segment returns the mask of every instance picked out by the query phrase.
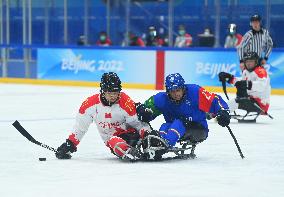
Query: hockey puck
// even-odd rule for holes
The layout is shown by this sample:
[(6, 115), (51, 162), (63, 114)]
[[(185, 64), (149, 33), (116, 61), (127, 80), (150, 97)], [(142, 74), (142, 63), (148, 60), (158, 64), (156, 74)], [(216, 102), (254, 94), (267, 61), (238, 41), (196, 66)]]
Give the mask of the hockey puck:
[(46, 161), (46, 158), (39, 158), (39, 161)]

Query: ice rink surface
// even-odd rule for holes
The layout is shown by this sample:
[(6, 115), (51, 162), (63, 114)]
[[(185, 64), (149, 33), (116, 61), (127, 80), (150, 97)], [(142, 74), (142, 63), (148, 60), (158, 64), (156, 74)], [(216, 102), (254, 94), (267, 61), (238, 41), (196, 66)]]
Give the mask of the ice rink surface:
[[(230, 125), (246, 158), (242, 160), (232, 139), (226, 128), (220, 127), (215, 121), (209, 121), (210, 134), (207, 140), (196, 147), (197, 158), (193, 160), (175, 160), (159, 162), (127, 163), (121, 161), (111, 154), (102, 141), (94, 125), (91, 126), (71, 160), (59, 160), (55, 158), (53, 152), (31, 143), (10, 125), (17, 119), (26, 128), (35, 139), (48, 145), (56, 148), (64, 142), (72, 128), (75, 116), (82, 102), (89, 96), (99, 91), (95, 88), (70, 87), (0, 84), (0, 197), (96, 197), (130, 197), (134, 196), (141, 197), (224, 197), (250, 197), (254, 196), (261, 197), (279, 197), (284, 196), (284, 113), (284, 96), (272, 96), (270, 112), (274, 119), (273, 121), (267, 117), (260, 117), (255, 124), (240, 124), (233, 120)], [(156, 92), (155, 91), (131, 90), (125, 90), (135, 101), (143, 101)], [(157, 129), (164, 119), (160, 118), (153, 122), (152, 126)], [(47, 161), (39, 161), (38, 157), (46, 157)]]

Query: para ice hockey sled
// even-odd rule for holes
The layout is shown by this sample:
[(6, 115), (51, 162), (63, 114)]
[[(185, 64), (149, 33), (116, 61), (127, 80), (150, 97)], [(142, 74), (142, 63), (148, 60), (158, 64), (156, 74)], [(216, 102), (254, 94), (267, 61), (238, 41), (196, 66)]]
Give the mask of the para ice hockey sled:
[(236, 112), (233, 114), (231, 114), (231, 118), (238, 120), (239, 123), (256, 123), (256, 119), (258, 118), (261, 113), (262, 112), (251, 112), (243, 110), (245, 111), (245, 114), (236, 114)]
[(269, 116), (269, 118), (273, 119), (273, 117), (262, 109), (254, 100), (246, 98), (236, 98), (236, 102), (239, 103), (239, 109), (237, 110), (232, 114), (231, 113), (231, 118), (238, 120), (239, 123), (255, 123), (257, 118), (260, 116), (258, 115), (265, 115)]
[[(149, 141), (153, 139), (157, 139), (161, 141), (161, 143), (167, 144), (164, 141), (164, 139), (159, 137), (160, 136), (152, 135), (148, 135), (144, 140), (148, 141), (147, 145), (144, 144), (143, 151), (143, 153), (144, 157), (140, 160), (147, 161), (161, 161), (165, 160), (182, 159), (192, 159), (196, 158), (196, 156), (194, 152), (196, 147), (197, 143), (192, 143), (191, 141), (187, 140), (178, 141), (177, 145), (173, 147), (169, 148), (167, 148), (167, 146), (160, 145), (156, 146), (149, 146)], [(170, 157), (168, 153), (172, 153)]]

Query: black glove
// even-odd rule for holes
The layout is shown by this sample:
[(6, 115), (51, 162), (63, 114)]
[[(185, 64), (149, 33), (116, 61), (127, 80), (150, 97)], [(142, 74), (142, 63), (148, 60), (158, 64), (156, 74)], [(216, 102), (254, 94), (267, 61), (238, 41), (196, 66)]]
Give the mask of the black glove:
[(252, 86), (252, 82), (250, 81), (244, 80), (240, 80), (242, 81), (237, 81), (235, 84), (236, 89), (237, 87), (237, 97), (241, 98), (244, 97), (248, 97), (247, 90), (251, 90)]
[(219, 81), (222, 81), (220, 82), (225, 81), (229, 83), (234, 79), (234, 75), (233, 75), (229, 73), (224, 72), (220, 72), (219, 75)]
[(236, 88), (242, 88), (246, 89), (251, 90), (252, 86), (252, 81), (248, 80), (240, 80), (242, 81), (237, 81), (235, 84)]
[(137, 115), (139, 120), (145, 122), (151, 122), (149, 121), (153, 120), (153, 111), (149, 108), (146, 107), (145, 104), (139, 104), (136, 108)]
[(59, 147), (57, 148), (57, 152), (55, 154), (58, 159), (70, 159), (72, 157), (71, 154), (72, 153), (77, 151), (77, 149), (75, 145), (68, 139), (67, 139), (65, 143), (64, 143)]
[(219, 125), (223, 127), (228, 126), (230, 123), (230, 118), (231, 118), (228, 111), (224, 110), (220, 110), (217, 114), (216, 118)]

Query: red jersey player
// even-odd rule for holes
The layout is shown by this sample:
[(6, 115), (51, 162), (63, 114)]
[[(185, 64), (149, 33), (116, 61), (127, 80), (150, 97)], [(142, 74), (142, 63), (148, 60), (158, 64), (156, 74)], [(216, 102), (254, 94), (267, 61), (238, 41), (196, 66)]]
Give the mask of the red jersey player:
[(140, 122), (137, 117), (135, 104), (131, 98), (128, 95), (121, 91), (121, 82), (116, 73), (111, 72), (107, 73), (104, 73), (101, 79), (100, 88), (101, 86), (100, 94), (96, 94), (86, 99), (82, 104), (78, 112), (72, 132), (68, 138), (57, 150), (56, 157), (59, 159), (71, 159), (71, 153), (76, 152), (78, 145), (87, 131), (91, 123), (95, 122), (99, 133), (106, 146), (110, 148), (113, 153), (120, 158), (130, 160), (140, 159), (141, 155), (140, 151), (135, 147), (140, 137), (144, 135), (144, 132), (150, 130), (149, 125), (145, 123)]

